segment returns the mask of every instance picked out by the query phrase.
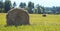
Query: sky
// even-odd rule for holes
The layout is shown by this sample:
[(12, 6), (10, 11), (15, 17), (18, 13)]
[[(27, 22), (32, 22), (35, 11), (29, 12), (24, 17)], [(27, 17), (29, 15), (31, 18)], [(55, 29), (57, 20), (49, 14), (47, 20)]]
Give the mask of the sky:
[(59, 8), (60, 4), (60, 0), (11, 0), (12, 4), (14, 2), (16, 2), (17, 6), (21, 3), (19, 2), (25, 2), (27, 5), (29, 1), (33, 2), (35, 5), (38, 4), (42, 6), (47, 7), (58, 6)]

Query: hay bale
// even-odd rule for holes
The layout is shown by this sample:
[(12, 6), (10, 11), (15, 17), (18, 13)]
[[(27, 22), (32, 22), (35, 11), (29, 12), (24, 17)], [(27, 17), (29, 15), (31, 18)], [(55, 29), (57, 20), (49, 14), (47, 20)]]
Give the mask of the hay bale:
[(46, 17), (46, 14), (44, 12), (42, 16), (45, 17)]
[(6, 17), (7, 19), (6, 23), (7, 21), (7, 25), (16, 25), (14, 26), (19, 25), (25, 25), (29, 24), (29, 16), (27, 12), (20, 8), (16, 8), (9, 10)]

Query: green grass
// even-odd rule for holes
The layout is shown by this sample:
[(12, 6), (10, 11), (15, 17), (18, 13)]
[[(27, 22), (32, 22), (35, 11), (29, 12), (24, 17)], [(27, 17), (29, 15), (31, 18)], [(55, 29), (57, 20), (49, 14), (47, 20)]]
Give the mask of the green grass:
[(24, 25), (16, 27), (15, 26), (11, 26), (5, 27), (6, 23), (6, 13), (0, 13), (0, 31), (60, 31), (60, 15), (55, 15), (49, 14), (51, 15), (47, 14), (47, 17), (42, 17), (42, 14), (29, 14), (30, 18), (30, 24), (32, 25)]

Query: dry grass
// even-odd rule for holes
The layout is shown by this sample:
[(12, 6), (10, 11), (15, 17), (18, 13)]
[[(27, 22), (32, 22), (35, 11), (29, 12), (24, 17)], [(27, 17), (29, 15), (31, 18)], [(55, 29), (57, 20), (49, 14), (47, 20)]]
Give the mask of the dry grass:
[(47, 17), (42, 17), (42, 14), (29, 14), (30, 18), (30, 24), (32, 25), (24, 25), (16, 27), (14, 26), (10, 26), (6, 27), (3, 25), (6, 25), (6, 13), (0, 13), (0, 31), (60, 31), (60, 15), (53, 15), (49, 14), (51, 15), (47, 14)]

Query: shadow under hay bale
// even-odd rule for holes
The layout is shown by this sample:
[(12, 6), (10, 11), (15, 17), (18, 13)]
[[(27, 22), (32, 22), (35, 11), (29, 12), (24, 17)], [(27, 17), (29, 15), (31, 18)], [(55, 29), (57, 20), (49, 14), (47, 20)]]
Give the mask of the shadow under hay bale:
[(15, 26), (22, 25), (28, 25), (29, 23), (29, 16), (27, 12), (20, 8), (13, 8), (15, 9), (11, 9), (10, 12), (9, 10), (6, 16), (7, 21), (6, 22), (8, 26), (15, 25)]
[(41, 15), (44, 17), (46, 17), (46, 14)]

